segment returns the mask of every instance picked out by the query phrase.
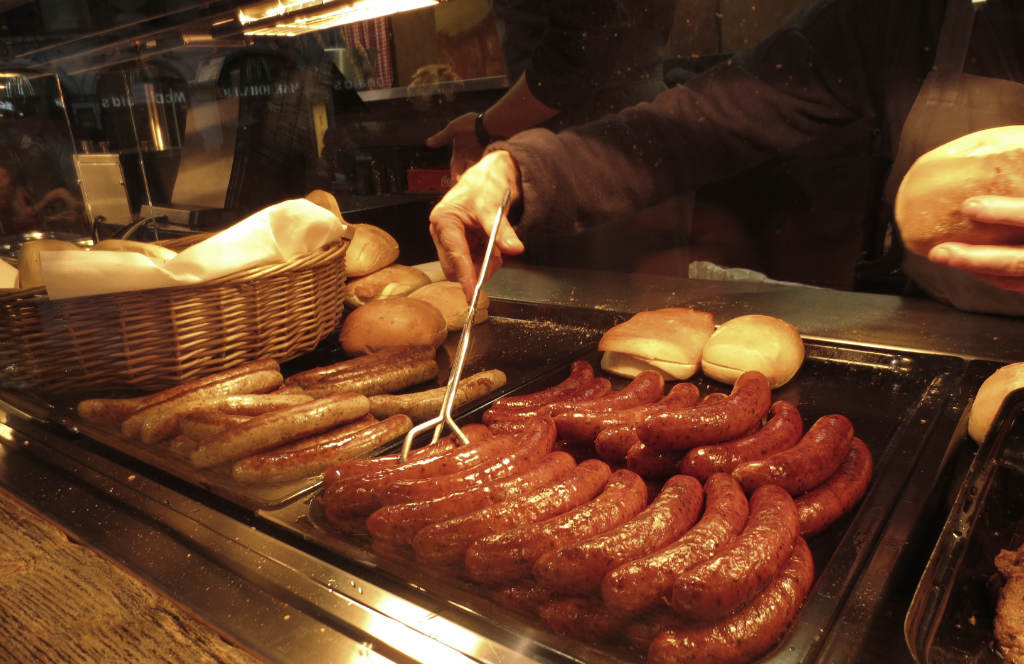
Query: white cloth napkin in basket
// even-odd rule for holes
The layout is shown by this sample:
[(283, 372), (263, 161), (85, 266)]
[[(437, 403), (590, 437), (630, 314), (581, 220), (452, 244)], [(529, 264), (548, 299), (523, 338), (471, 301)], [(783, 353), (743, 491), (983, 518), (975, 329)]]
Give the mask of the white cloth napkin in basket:
[(263, 209), (226, 229), (186, 249), (166, 263), (140, 253), (116, 251), (41, 252), (41, 269), (48, 296), (53, 300), (116, 292), (197, 284), (250, 268), (280, 263), (340, 239), (346, 225), (331, 212), (306, 199), (296, 199), (282, 202)]

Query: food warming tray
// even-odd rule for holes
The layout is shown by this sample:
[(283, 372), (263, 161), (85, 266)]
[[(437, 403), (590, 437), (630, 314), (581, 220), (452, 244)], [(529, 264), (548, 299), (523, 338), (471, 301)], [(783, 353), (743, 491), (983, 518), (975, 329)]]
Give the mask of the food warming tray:
[[(491, 307), (491, 318), (485, 323), (474, 328), (473, 345), (467, 357), (463, 375), (494, 368), (502, 369), (508, 376), (506, 385), (490, 397), (497, 397), (535, 379), (553, 366), (574, 358), (594, 345), (602, 332), (622, 318), (611, 312), (581, 312), (577, 309), (555, 307), (527, 308), (511, 303), (495, 302)], [(277, 484), (257, 485), (238, 482), (232, 477), (228, 465), (207, 469), (196, 469), (183, 458), (171, 454), (161, 445), (146, 445), (122, 436), (118, 430), (86, 421), (77, 415), (74, 402), (48, 399), (41, 395), (0, 391), (0, 400), (38, 421), (52, 423), (84, 436), (80, 443), (88, 445), (95, 441), (132, 459), (250, 510), (275, 508), (297, 499), (315, 489), (321, 483), (318, 477)], [(346, 359), (334, 334), (314, 351), (283, 365), (281, 370), (286, 376), (310, 368), (329, 364)], [(458, 335), (452, 333), (437, 353), (442, 375), (437, 379), (443, 384), (458, 341)], [(400, 439), (381, 451), (389, 450), (401, 443)], [(409, 389), (419, 390), (429, 386), (420, 385)]]
[[(875, 472), (868, 492), (856, 511), (809, 540), (815, 558), (816, 578), (812, 593), (786, 638), (767, 659), (776, 662), (815, 662), (822, 641), (873, 546), (912, 471), (925, 442), (946, 419), (943, 411), (955, 390), (965, 363), (957, 358), (868, 348), (823, 341), (807, 343), (807, 360), (795, 379), (772, 395), (797, 404), (807, 425), (827, 413), (843, 413), (852, 419), (858, 435), (869, 445), (875, 460)], [(540, 661), (641, 662), (644, 656), (623, 643), (588, 643), (555, 634), (528, 616), (518, 615), (491, 602), (478, 585), (418, 567), (413, 560), (375, 554), (367, 537), (336, 533), (321, 519), (315, 493), (279, 509), (259, 511), (259, 516), (295, 544), (364, 579)], [(562, 380), (569, 372), (568, 359), (531, 381), (520, 385), (516, 392), (531, 392)], [(699, 377), (694, 379), (704, 390), (727, 391), (731, 388)], [(477, 421), (485, 405), (461, 415), (461, 422)], [(594, 350), (582, 356), (597, 367), (600, 355)], [(387, 614), (388, 606), (373, 607)], [(429, 622), (421, 628), (429, 633)]]
[[(965, 442), (958, 464), (967, 468), (965, 476), (952, 500), (945, 523), (919, 582), (905, 620), (905, 635), (912, 657), (921, 664), (986, 663), (998, 664), (1002, 659), (996, 649), (993, 631), (995, 607), (1002, 578), (994, 565), (994, 559), (1001, 549), (1016, 549), (1024, 543), (1024, 391), (1018, 390), (1008, 397), (984, 444), (972, 456), (975, 446), (966, 436), (968, 410), (964, 413), (956, 434)], [(982, 379), (991, 373), (991, 366), (981, 371), (970, 371), (972, 391), (976, 391)]]

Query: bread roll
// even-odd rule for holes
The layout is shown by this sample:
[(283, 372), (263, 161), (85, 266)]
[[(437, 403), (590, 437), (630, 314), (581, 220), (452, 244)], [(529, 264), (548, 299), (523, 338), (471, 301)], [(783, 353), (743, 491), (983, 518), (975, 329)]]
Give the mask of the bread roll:
[(19, 250), (18, 259), (18, 287), (22, 289), (34, 288), (44, 285), (41, 270), (41, 260), (40, 251), (79, 251), (83, 248), (67, 241), (52, 239), (39, 239), (29, 241), (23, 244)]
[(968, 425), (968, 434), (975, 441), (980, 444), (984, 442), (993, 423), (1007, 395), (1016, 389), (1024, 387), (1024, 362), (1005, 365), (998, 369), (983, 382), (976, 395), (969, 414)]
[[(444, 317), (449, 331), (460, 330), (465, 324), (469, 306), (461, 285), (455, 282), (447, 281), (438, 281), (421, 287), (411, 293), (410, 297), (423, 300), (430, 303), (438, 309)], [(488, 316), (489, 298), (482, 289), (478, 298), (473, 324), (477, 324), (486, 320)]]
[(165, 247), (152, 243), (118, 239), (106, 239), (95, 244), (91, 249), (93, 251), (119, 251), (140, 253), (161, 262), (166, 262), (177, 256), (177, 252)]
[(803, 362), (805, 355), (804, 345), (796, 327), (781, 319), (769, 316), (755, 314), (736, 317), (722, 324), (711, 336), (704, 348), (701, 364), (702, 371), (707, 377), (731, 385), (743, 373), (749, 371), (759, 371), (767, 377), (772, 388), (778, 388), (786, 383), (796, 374)]
[(343, 297), (346, 304), (351, 308), (356, 308), (374, 300), (406, 295), (429, 283), (431, 278), (417, 268), (398, 264), (392, 264), (363, 277), (350, 280), (343, 289)]
[(599, 341), (598, 349), (604, 352), (601, 363), (602, 370), (631, 379), (644, 370), (657, 370), (670, 380), (683, 380), (692, 376), (699, 368), (704, 345), (714, 330), (714, 319), (711, 313), (685, 308), (665, 308), (637, 313), (626, 321), (609, 329)]
[(354, 234), (346, 251), (345, 260), (346, 274), (350, 277), (357, 277), (364, 276), (383, 268), (393, 263), (398, 259), (400, 248), (394, 237), (379, 227), (369, 224), (353, 224)]
[(961, 203), (968, 198), (980, 195), (1024, 196), (1024, 126), (1015, 125), (988, 129), (968, 134), (929, 151), (916, 160), (902, 180), (894, 204), (894, 213), (904, 244), (910, 251), (925, 256), (936, 243), (951, 241), (979, 244), (1024, 244), (1024, 229), (1004, 225), (974, 222), (960, 212)]
[(316, 189), (309, 192), (304, 198), (311, 201), (333, 213), (338, 219), (344, 221), (340, 208), (334, 195), (323, 190)]
[(443, 316), (434, 306), (421, 300), (407, 297), (394, 297), (370, 302), (348, 314), (342, 325), (339, 338), (343, 349), (349, 356), (363, 355), (388, 347), (414, 345), (430, 345), (437, 349), (447, 336), (447, 327)]

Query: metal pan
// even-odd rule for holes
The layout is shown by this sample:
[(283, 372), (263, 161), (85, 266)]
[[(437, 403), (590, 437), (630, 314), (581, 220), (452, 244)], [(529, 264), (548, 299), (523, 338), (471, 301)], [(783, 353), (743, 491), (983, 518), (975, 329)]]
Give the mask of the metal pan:
[[(892, 510), (922, 448), (963, 370), (964, 362), (955, 358), (859, 348), (831, 343), (808, 343), (807, 361), (794, 380), (772, 396), (796, 403), (808, 425), (822, 415), (841, 412), (851, 418), (860, 437), (869, 445), (876, 462), (875, 478), (857, 510), (810, 540), (817, 571), (817, 581), (798, 621), (767, 662), (817, 662), (823, 633), (828, 631), (883, 527), (883, 515)], [(333, 532), (321, 519), (314, 496), (277, 510), (260, 512), (260, 516), (320, 555), (345, 569), (421, 605), (442, 608), (434, 609), (493, 639), (525, 648), (524, 643), (544, 661), (641, 661), (643, 655), (618, 642), (587, 643), (555, 634), (532, 619), (506, 611), (489, 600), (481, 588), (465, 580), (442, 576), (417, 567), (413, 561), (375, 553), (368, 538)], [(569, 372), (567, 363), (560, 370), (521, 389), (526, 393), (561, 380)], [(730, 387), (697, 378), (703, 390), (727, 391)], [(599, 353), (583, 356), (597, 365)], [(387, 606), (372, 607), (387, 614)], [(478, 417), (480, 408), (466, 417)]]
[[(496, 397), (536, 380), (559, 365), (592, 347), (604, 330), (619, 320), (613, 312), (594, 313), (556, 307), (545, 308), (545, 318), (536, 318), (536, 310), (526, 319), (527, 311), (512, 303), (493, 302), (491, 319), (474, 329), (474, 342), (466, 358), (465, 375), (486, 369), (501, 368), (508, 378), (504, 388), (491, 397)], [(169, 453), (164, 445), (145, 445), (122, 436), (118, 430), (88, 422), (78, 416), (72, 403), (48, 400), (42, 396), (0, 391), (0, 399), (32, 418), (77, 433), (194, 486), (250, 510), (273, 509), (298, 499), (319, 487), (321, 478), (313, 477), (284, 483), (260, 485), (239, 482), (231, 476), (229, 465), (206, 469), (195, 468), (186, 459)], [(283, 365), (282, 372), (288, 375), (310, 368), (329, 364), (346, 359), (333, 335), (313, 352)], [(459, 336), (454, 334), (438, 350), (438, 361), (442, 368), (438, 383), (444, 385)], [(398, 439), (381, 449), (380, 453), (389, 452), (402, 442)], [(478, 404), (470, 404), (456, 411), (456, 415), (463, 414)], [(426, 389), (421, 385), (410, 389)]]
[[(1001, 549), (1017, 549), (1024, 541), (1024, 442), (1024, 390), (1017, 390), (1006, 400), (984, 444), (978, 448), (966, 440), (956, 464), (969, 464), (948, 511), (948, 516), (918, 584), (904, 622), (905, 638), (914, 660), (922, 664), (948, 664), (964, 662), (997, 664), (1002, 660), (995, 648), (993, 629), (996, 602), (1001, 579), (992, 562)], [(967, 408), (962, 416), (957, 435), (966, 436)]]

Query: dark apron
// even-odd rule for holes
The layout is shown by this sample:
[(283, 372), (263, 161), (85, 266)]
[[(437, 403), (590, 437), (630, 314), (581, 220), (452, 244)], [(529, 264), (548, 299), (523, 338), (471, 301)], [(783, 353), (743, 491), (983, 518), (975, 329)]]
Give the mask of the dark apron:
[[(975, 7), (969, 0), (948, 0), (946, 13), (937, 48), (935, 66), (926, 78), (905, 121), (893, 167), (886, 186), (887, 200), (892, 204), (902, 178), (918, 156), (956, 138), (971, 132), (998, 126), (1024, 124), (1024, 83), (963, 73), (975, 17)], [(934, 264), (923, 257), (905, 251), (903, 267), (908, 276), (926, 292), (963, 310), (1016, 315), (1024, 315), (1024, 294), (1004, 290), (980, 281), (962, 271)]]

